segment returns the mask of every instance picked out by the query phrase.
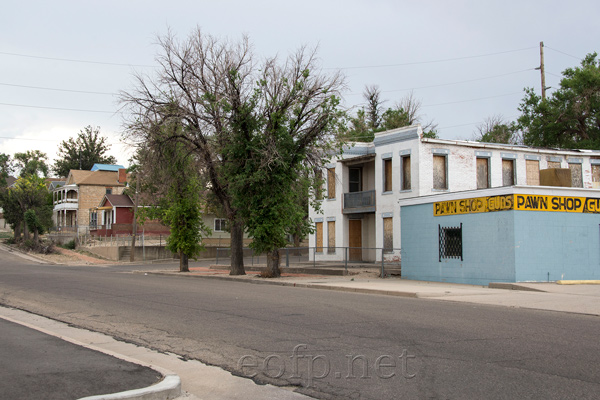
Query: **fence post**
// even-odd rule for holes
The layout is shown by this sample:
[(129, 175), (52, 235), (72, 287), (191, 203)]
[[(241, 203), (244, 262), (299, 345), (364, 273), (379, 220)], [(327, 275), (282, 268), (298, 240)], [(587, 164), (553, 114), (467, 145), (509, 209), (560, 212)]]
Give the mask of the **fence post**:
[(289, 268), (289, 248), (286, 247), (286, 267)]
[(217, 266), (219, 263), (219, 249), (217, 246), (216, 251), (216, 260), (215, 262)]
[(316, 247), (314, 247), (313, 250), (313, 268), (316, 268)]
[(385, 249), (383, 248), (382, 247), (381, 262), (381, 277), (382, 279), (385, 278), (384, 261), (384, 253)]
[(345, 269), (346, 275), (348, 272), (348, 257), (349, 247), (345, 247), (344, 250), (344, 259)]

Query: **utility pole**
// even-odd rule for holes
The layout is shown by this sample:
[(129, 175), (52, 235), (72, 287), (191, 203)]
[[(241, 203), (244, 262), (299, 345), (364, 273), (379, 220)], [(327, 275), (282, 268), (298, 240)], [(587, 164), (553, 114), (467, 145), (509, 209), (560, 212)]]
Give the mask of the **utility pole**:
[(541, 88), (542, 100), (546, 100), (546, 91), (545, 76), (544, 55), (544, 46), (543, 42), (544, 41), (540, 42), (540, 67), (535, 69), (539, 69), (541, 73)]

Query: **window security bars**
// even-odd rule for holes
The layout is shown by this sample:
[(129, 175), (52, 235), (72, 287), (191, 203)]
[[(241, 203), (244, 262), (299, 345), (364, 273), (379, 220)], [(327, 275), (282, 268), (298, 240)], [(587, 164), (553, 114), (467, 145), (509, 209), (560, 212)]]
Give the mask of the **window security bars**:
[(443, 259), (450, 258), (463, 260), (462, 228), (462, 222), (459, 227), (442, 227), (438, 224), (439, 238), (439, 263)]

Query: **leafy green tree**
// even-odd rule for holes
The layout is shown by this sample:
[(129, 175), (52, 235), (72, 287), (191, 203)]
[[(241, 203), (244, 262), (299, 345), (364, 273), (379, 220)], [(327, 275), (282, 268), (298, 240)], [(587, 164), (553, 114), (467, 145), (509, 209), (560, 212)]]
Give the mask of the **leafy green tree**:
[(76, 138), (70, 138), (59, 145), (58, 150), (58, 158), (55, 162), (52, 168), (56, 176), (66, 177), (71, 169), (90, 170), (95, 163), (108, 164), (116, 164), (115, 157), (107, 155), (111, 145), (107, 143), (107, 137), (100, 136), (100, 127), (87, 126), (81, 130)]
[(5, 154), (0, 152), (0, 189), (5, 188), (7, 184), (6, 180), (13, 171), (12, 161), (10, 155)]
[(20, 177), (36, 176), (47, 177), (48, 173), (47, 157), (46, 153), (36, 150), (28, 150), (28, 151), (14, 154), (14, 163), (15, 167), (19, 172)]
[(547, 99), (543, 99), (535, 93), (532, 88), (526, 88), (524, 97), (519, 108), (522, 114), (517, 120), (517, 128), (521, 130), (524, 144), (528, 146), (596, 149), (600, 148), (600, 62), (597, 58), (597, 53), (591, 53), (586, 56), (579, 67), (565, 69), (559, 88), (552, 93)]
[[(46, 188), (44, 179), (35, 175), (29, 175), (18, 179), (12, 187), (0, 195), (0, 204), (4, 211), (5, 218), (15, 232), (15, 239), (20, 238), (20, 232), (24, 233), (25, 239), (29, 239), (29, 233), (33, 231), (36, 242), (39, 234), (43, 233), (52, 226), (52, 197)], [(26, 218), (27, 211), (29, 216)]]

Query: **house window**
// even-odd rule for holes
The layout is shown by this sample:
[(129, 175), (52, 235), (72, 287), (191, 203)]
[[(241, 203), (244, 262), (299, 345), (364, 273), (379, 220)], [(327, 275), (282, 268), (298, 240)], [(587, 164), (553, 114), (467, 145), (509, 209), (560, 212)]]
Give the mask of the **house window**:
[(578, 163), (569, 163), (569, 168), (571, 171), (572, 187), (583, 187), (582, 174), (582, 164)]
[(438, 224), (439, 238), (439, 263), (443, 259), (459, 259), (463, 261), (462, 229), (462, 222), (459, 227), (442, 227)]
[(402, 170), (401, 177), (401, 190), (406, 191), (411, 190), (411, 162), (410, 155), (405, 155), (401, 157), (401, 166)]
[(383, 159), (384, 173), (384, 192), (391, 192), (392, 190), (392, 159), (385, 159), (384, 161)]
[(394, 218), (390, 217), (383, 218), (384, 240), (383, 244), (384, 252), (389, 253), (393, 252), (393, 219)]
[(443, 155), (433, 155), (433, 189), (438, 190), (448, 190), (447, 169), (447, 156)]
[(335, 246), (336, 248), (335, 231), (335, 221), (329, 221), (327, 222), (328, 230), (328, 253), (335, 253), (336, 251)]
[(323, 222), (316, 222), (315, 225), (316, 230), (315, 234), (316, 238), (316, 252), (323, 252)]
[(515, 185), (515, 160), (509, 159), (502, 159), (502, 182), (503, 186), (511, 186)]
[(97, 227), (98, 218), (97, 211), (91, 211), (90, 214), (90, 219), (89, 226), (90, 224), (90, 229), (96, 229)]
[(540, 186), (539, 165), (539, 160), (526, 160), (526, 173), (527, 185), (536, 186)]
[(477, 180), (477, 189), (482, 189), (489, 188), (490, 186), (489, 162), (489, 158), (479, 157), (476, 158)]
[(227, 219), (215, 218), (214, 221), (214, 231), (217, 232), (222, 232), (227, 230)]
[(106, 188), (106, 194), (112, 194), (112, 188)]
[(362, 191), (362, 168), (360, 167), (350, 167), (349, 170), (349, 192), (358, 192)]
[(335, 187), (336, 174), (335, 173), (335, 167), (333, 168), (328, 168), (327, 171), (327, 175), (328, 195), (328, 199), (334, 199), (336, 198)]

